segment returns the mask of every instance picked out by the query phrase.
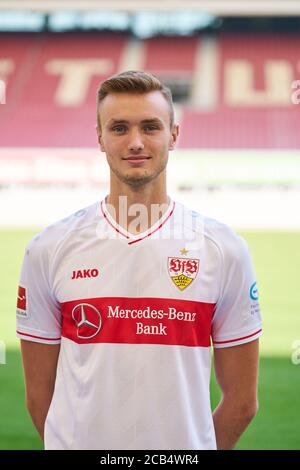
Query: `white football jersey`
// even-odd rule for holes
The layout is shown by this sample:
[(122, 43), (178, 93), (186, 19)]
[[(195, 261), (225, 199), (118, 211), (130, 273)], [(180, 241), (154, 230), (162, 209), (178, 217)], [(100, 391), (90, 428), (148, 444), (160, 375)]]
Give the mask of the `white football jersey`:
[(17, 310), (17, 336), (24, 340), (61, 345), (54, 393), (45, 424), (45, 449), (217, 449), (210, 399), (211, 348), (229, 347), (253, 341), (261, 335), (262, 327), (255, 276), (246, 242), (227, 226), (215, 220), (204, 217), (169, 198), (168, 208), (163, 215), (149, 230), (133, 235), (117, 224), (108, 211), (106, 198), (48, 227), (33, 239), (27, 247), (21, 273)]

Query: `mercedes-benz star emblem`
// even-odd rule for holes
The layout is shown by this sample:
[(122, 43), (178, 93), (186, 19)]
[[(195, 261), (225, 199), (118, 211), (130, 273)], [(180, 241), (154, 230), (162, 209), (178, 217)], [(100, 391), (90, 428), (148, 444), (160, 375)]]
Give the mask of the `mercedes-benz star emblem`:
[(98, 309), (94, 306), (90, 304), (86, 303), (80, 303), (73, 308), (72, 313), (72, 317), (75, 322), (77, 326), (77, 334), (78, 338), (85, 339), (90, 339), (96, 336), (99, 332), (101, 328), (102, 324), (102, 318), (100, 313)]

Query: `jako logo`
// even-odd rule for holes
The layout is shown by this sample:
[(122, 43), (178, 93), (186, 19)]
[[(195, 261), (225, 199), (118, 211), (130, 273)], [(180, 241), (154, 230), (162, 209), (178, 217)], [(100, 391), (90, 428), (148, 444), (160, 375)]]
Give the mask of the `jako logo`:
[(77, 270), (72, 272), (72, 276), (71, 278), (72, 280), (77, 279), (90, 278), (94, 278), (99, 276), (99, 274), (100, 274), (98, 269), (85, 269), (83, 270)]

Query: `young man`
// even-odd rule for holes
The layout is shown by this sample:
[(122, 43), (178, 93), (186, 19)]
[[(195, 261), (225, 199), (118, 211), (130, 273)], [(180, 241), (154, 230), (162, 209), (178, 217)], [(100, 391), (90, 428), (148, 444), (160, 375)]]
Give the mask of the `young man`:
[[(190, 210), (167, 195), (166, 172), (169, 151), (174, 148), (179, 131), (174, 119), (171, 92), (152, 74), (131, 71), (114, 76), (102, 83), (98, 91), (97, 114), (97, 130), (100, 147), (105, 154), (110, 168), (110, 192), (104, 199), (49, 227), (30, 242), (24, 259), (19, 290), (17, 314), (17, 334), (21, 341), (26, 387), (27, 406), (33, 421), (47, 449), (231, 449), (257, 412), (258, 338), (261, 333), (261, 323), (254, 274), (246, 243), (227, 226)], [(213, 346), (216, 376), (222, 392), (222, 399), (212, 414), (210, 402), (211, 341)]]

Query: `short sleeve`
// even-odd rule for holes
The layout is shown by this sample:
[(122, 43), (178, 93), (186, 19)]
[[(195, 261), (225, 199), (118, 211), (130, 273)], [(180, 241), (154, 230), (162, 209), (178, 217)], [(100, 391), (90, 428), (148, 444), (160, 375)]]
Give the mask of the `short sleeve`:
[(60, 305), (54, 297), (52, 293), (49, 278), (50, 267), (49, 266), (49, 250), (46, 244), (40, 240), (39, 234), (29, 243), (25, 251), (21, 272), (17, 300), (17, 308), (16, 312), (17, 316), (16, 322), (17, 330), (17, 337), (21, 339), (48, 344), (59, 344), (61, 341), (61, 318)]
[(252, 261), (247, 244), (244, 239), (237, 235), (233, 231), (229, 231), (225, 235), (221, 249), (222, 266), (220, 295), (215, 307), (212, 323), (212, 341), (215, 348), (229, 347), (249, 342), (258, 338), (262, 333), (262, 321), (258, 297), (258, 290)]

